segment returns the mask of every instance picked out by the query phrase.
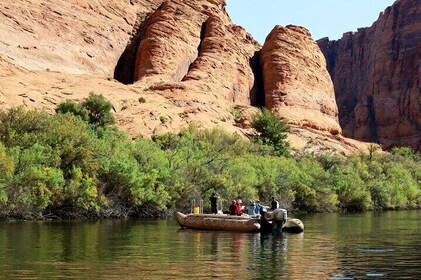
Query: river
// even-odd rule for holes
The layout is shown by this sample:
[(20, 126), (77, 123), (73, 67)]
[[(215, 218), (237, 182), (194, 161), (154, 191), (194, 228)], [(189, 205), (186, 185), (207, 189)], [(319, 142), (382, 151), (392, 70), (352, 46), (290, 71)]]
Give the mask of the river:
[(305, 232), (300, 234), (285, 234), (275, 237), (271, 235), (264, 236), (259, 234), (186, 230), (181, 229), (174, 219), (148, 220), (110, 220), (91, 222), (64, 221), (26, 222), (0, 222), (0, 279), (206, 279), (210, 278), (229, 279), (421, 279), (421, 211), (400, 211), (398, 212), (373, 212), (350, 214), (320, 214), (296, 216), (305, 223)]

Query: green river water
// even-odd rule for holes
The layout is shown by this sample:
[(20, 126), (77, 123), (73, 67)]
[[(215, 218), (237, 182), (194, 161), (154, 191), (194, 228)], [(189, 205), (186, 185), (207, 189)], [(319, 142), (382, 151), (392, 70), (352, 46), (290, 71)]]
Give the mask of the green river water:
[(0, 279), (211, 279), (407, 279), (421, 279), (421, 211), (401, 211), (399, 212), (375, 212), (351, 214), (322, 214), (297, 216), (305, 225), (305, 233), (278, 236), (244, 233), (202, 231), (181, 229), (174, 219), (148, 220), (111, 220), (91, 222), (61, 221), (33, 222), (0, 222)]

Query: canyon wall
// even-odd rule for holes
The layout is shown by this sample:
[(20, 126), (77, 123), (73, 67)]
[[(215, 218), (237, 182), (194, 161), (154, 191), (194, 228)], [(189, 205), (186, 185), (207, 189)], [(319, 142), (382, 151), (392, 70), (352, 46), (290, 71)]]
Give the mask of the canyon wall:
[[(149, 136), (170, 131), (175, 132), (192, 123), (207, 128), (216, 126), (245, 135), (254, 134), (248, 123), (258, 107), (265, 106), (275, 112), (292, 126), (290, 137), (292, 147), (308, 149), (312, 152), (323, 151), (346, 153), (360, 149), (361, 145), (354, 141), (342, 137), (337, 117), (338, 112), (333, 93), (333, 86), (328, 74), (323, 56), (310, 34), (305, 28), (295, 26), (275, 27), (262, 47), (241, 27), (234, 24), (225, 10), (226, 0), (127, 0), (117, 1), (59, 0), (54, 2), (45, 0), (31, 0), (23, 1), (4, 0), (0, 5), (0, 107), (7, 108), (18, 105), (54, 112), (54, 108), (65, 99), (80, 101), (92, 92), (103, 95), (112, 102), (118, 125), (134, 138)], [(235, 109), (242, 115), (242, 123), (236, 122)]]
[(163, 1), (156, 0), (130, 0), (118, 1), (98, 0), (94, 1), (64, 0), (47, 1), (43, 0), (17, 1), (4, 0), (0, 4), (0, 53), (15, 64), (29, 70), (45, 70), (76, 74), (85, 74), (105, 77), (113, 75), (115, 65), (130, 39), (133, 35), (135, 27)]
[(339, 110), (339, 118), (344, 136), (365, 141), (377, 142), (387, 149), (397, 146), (409, 146), (416, 150), (421, 151), (421, 45), (421, 0), (398, 0), (394, 4), (381, 13), (377, 21), (370, 28), (362, 28), (354, 33), (345, 33), (342, 38), (336, 41), (330, 41), (326, 38), (319, 40), (318, 43), (326, 58), (328, 68), (334, 84), (336, 98)]

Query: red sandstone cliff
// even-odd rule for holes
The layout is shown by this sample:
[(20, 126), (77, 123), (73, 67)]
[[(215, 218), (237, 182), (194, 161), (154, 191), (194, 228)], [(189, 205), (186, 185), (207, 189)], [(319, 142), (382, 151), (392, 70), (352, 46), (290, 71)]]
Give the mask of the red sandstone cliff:
[(161, 1), (155, 0), (136, 0), (114, 1), (101, 0), (93, 1), (67, 0), (57, 0), (53, 1), (39, 0), (19, 1), (5, 0), (0, 2), (0, 52), (2, 56), (6, 57), (15, 64), (28, 70), (46, 70), (77, 74), (86, 74), (105, 77), (113, 75), (114, 68), (132, 33), (137, 21), (142, 21), (145, 16), (154, 10)]
[(92, 91), (102, 94), (112, 102), (119, 126), (133, 137), (143, 136), (170, 131), (176, 131), (192, 122), (204, 127), (220, 126), (227, 130), (247, 134), (251, 132), (235, 126), (232, 111), (234, 106), (240, 106), (246, 118), (256, 111), (255, 105), (267, 105), (294, 126), (289, 140), (295, 147), (316, 151), (334, 151), (344, 153), (357, 150), (361, 147), (359, 143), (340, 137), (340, 128), (336, 119), (337, 111), (332, 92), (332, 84), (328, 77), (322, 55), (306, 29), (298, 27), (275, 28), (260, 53), (261, 46), (242, 28), (233, 24), (225, 11), (225, 0), (130, 0), (116, 1), (98, 0), (93, 2), (84, 0), (56, 1), (37, 0), (19, 1), (5, 0), (0, 5), (0, 107), (5, 108), (18, 105), (51, 111), (65, 99), (82, 100)]
[(276, 26), (268, 36), (261, 52), (261, 61), (263, 76), (266, 107), (277, 112), (282, 117), (288, 120), (290, 124), (327, 131), (335, 135), (341, 132), (337, 117), (338, 113), (332, 82), (327, 71), (324, 57), (316, 43), (311, 37), (309, 31), (304, 28), (290, 25), (286, 27)]
[(382, 144), (384, 148), (390, 148), (396, 146), (410, 146), (416, 150), (421, 151), (421, 16), (421, 0), (397, 0), (393, 6), (389, 7), (380, 15), (378, 20), (369, 28), (362, 28), (354, 33), (345, 33), (342, 39), (335, 41), (330, 41), (326, 38), (319, 40), (318, 43), (326, 58), (328, 67), (335, 87), (336, 98), (339, 110), (339, 120), (345, 136), (365, 141), (373, 141)]
[[(250, 62), (256, 52), (260, 47), (256, 41), (242, 28), (233, 24), (225, 11), (225, 0), (202, 1), (200, 6), (197, 1), (185, 0), (165, 1), (149, 18), (146, 23), (147, 27), (144, 37), (140, 42), (137, 52), (134, 79), (138, 83), (144, 83), (151, 86), (152, 90), (164, 92), (171, 89), (171, 98), (183, 99), (186, 92), (193, 92), (201, 96), (200, 100), (224, 99), (228, 101), (243, 105), (250, 105), (251, 94), (254, 83), (254, 77)], [(191, 101), (191, 95), (186, 97)]]

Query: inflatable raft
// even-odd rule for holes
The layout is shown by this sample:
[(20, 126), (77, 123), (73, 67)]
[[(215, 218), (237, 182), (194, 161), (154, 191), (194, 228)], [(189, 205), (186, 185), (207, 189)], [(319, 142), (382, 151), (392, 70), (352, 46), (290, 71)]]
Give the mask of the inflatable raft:
[(233, 216), (221, 214), (190, 214), (186, 215), (182, 213), (177, 212), (175, 216), (177, 220), (181, 227), (186, 228), (190, 228), (208, 230), (232, 231), (241, 232), (258, 232), (261, 226), (258, 219), (254, 218), (250, 216)]
[[(209, 230), (229, 231), (244, 232), (250, 232), (269, 231), (274, 227), (276, 227), (276, 223), (270, 220), (263, 224), (263, 229), (261, 219), (259, 215), (253, 216), (234, 216), (222, 214), (185, 214), (178, 212), (174, 215), (181, 227), (186, 228)], [(290, 219), (288, 218), (282, 226), (282, 231), (295, 233), (299, 233), (304, 230), (304, 226), (300, 219)]]

